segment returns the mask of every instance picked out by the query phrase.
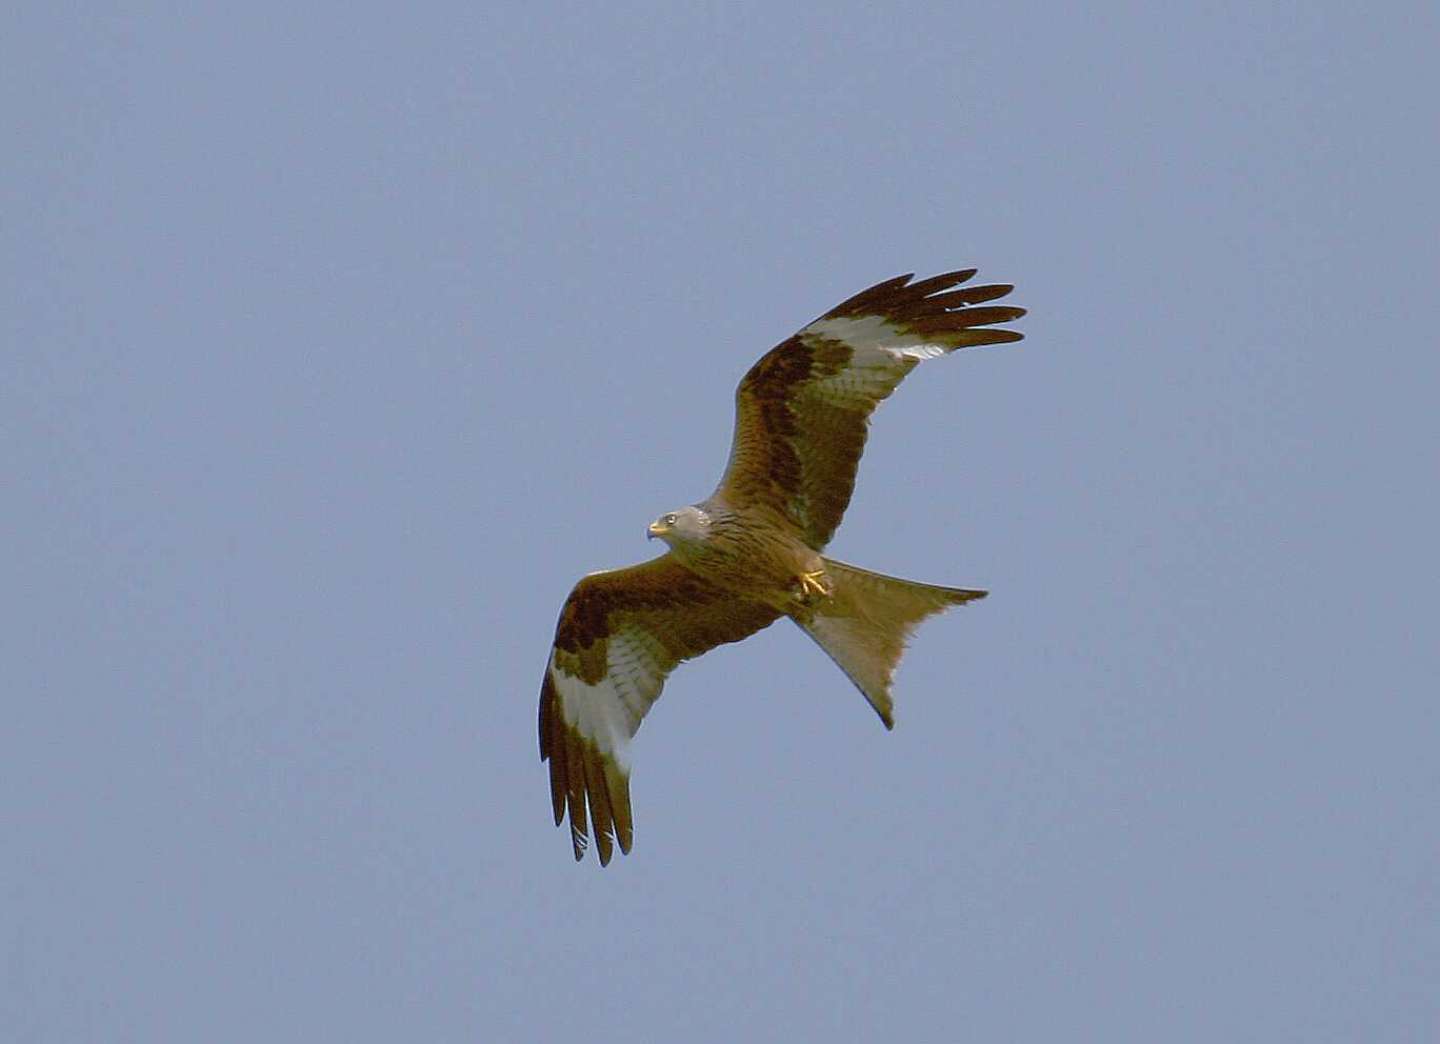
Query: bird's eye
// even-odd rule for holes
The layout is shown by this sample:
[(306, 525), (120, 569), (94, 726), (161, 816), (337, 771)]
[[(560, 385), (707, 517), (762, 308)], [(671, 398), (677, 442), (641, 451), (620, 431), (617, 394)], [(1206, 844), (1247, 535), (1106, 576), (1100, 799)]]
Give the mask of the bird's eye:
[(674, 526), (678, 520), (676, 515), (672, 513), (664, 515), (661, 522), (668, 526)]

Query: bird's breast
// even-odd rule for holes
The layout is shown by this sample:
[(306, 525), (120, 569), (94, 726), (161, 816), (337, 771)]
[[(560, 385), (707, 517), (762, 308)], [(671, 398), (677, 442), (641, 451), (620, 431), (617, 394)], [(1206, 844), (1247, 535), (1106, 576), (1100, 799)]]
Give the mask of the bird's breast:
[(780, 525), (768, 519), (738, 516), (712, 526), (708, 538), (688, 564), (697, 572), (715, 583), (787, 612), (801, 577), (823, 570), (823, 561), (819, 555)]

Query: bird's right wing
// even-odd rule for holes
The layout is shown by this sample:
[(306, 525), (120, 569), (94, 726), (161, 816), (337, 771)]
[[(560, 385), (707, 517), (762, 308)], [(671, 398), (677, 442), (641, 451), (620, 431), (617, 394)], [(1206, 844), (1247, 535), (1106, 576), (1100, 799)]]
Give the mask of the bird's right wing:
[(614, 841), (628, 854), (633, 834), (626, 753), (629, 742), (675, 666), (721, 644), (742, 640), (778, 619), (779, 612), (704, 581), (668, 554), (642, 564), (587, 576), (574, 587), (562, 610), (542, 685), (539, 713), (540, 755), (549, 761), (553, 811), (557, 827), (563, 820), (568, 806), (574, 855), (579, 861), (587, 845), (587, 800), (601, 864), (609, 864)]
[(988, 328), (1021, 317), (1024, 309), (1006, 306), (976, 307), (1010, 293), (1011, 285), (985, 285), (952, 289), (974, 277), (974, 269), (943, 274), (912, 283), (909, 274), (883, 282), (846, 300), (764, 355), (744, 377), (736, 392), (736, 423), (729, 463), (716, 494), (734, 508), (764, 504), (789, 520), (809, 546), (819, 551), (829, 542), (850, 500), (871, 414), (918, 362), (964, 347), (1018, 341), (1023, 335), (1016, 330)]

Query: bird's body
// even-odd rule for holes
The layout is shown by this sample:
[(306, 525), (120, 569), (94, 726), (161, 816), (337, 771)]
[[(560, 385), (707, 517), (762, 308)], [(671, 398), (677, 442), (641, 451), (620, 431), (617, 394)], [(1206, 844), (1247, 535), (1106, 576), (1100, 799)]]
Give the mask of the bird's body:
[(824, 557), (823, 552), (849, 503), (871, 412), (919, 362), (964, 346), (1018, 341), (1019, 332), (986, 327), (1023, 316), (1022, 308), (976, 306), (1009, 293), (1008, 284), (951, 289), (975, 274), (969, 269), (911, 283), (909, 275), (886, 281), (848, 299), (763, 356), (744, 377), (736, 391), (736, 427), (729, 463), (717, 490), (704, 501), (661, 515), (648, 530), (668, 545), (668, 552), (643, 564), (586, 576), (572, 591), (562, 611), (541, 691), (540, 755), (550, 762), (553, 812), (557, 826), (569, 810), (575, 857), (581, 859), (587, 842), (587, 804), (602, 864), (609, 862), (614, 842), (628, 853), (632, 837), (626, 747), (674, 666), (717, 645), (742, 640), (785, 615), (817, 642), (861, 690), (888, 728), (893, 726), (890, 680), (912, 629), (929, 614), (985, 596), (983, 591), (923, 584), (877, 574)]
[(760, 504), (733, 510), (715, 497), (691, 507), (706, 518), (699, 539), (687, 540), (670, 531), (662, 533), (652, 527), (652, 534), (666, 540), (673, 555), (690, 570), (719, 586), (762, 602), (783, 613), (800, 604), (804, 577), (823, 576), (823, 557), (786, 528), (773, 510)]

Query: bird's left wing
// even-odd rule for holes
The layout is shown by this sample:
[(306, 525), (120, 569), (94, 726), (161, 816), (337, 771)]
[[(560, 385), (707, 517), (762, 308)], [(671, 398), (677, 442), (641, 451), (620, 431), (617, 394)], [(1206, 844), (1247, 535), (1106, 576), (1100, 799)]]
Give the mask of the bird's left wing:
[(733, 507), (764, 505), (785, 516), (808, 546), (820, 551), (828, 543), (849, 503), (872, 412), (919, 362), (970, 346), (1020, 341), (1021, 332), (994, 327), (1025, 315), (1023, 308), (985, 304), (1011, 292), (1010, 284), (956, 287), (976, 275), (970, 268), (913, 282), (908, 275), (885, 281), (846, 300), (764, 355), (745, 376), (736, 391), (736, 420), (730, 460), (715, 494)]
[(633, 834), (626, 751), (646, 712), (659, 696), (667, 675), (676, 665), (721, 644), (738, 641), (771, 624), (779, 612), (707, 582), (667, 554), (643, 564), (587, 576), (576, 585), (563, 607), (542, 685), (539, 713), (540, 758), (549, 761), (553, 811), (557, 827), (568, 809), (575, 857), (581, 860), (587, 843), (587, 801), (601, 865), (608, 864), (615, 841), (628, 854)]

